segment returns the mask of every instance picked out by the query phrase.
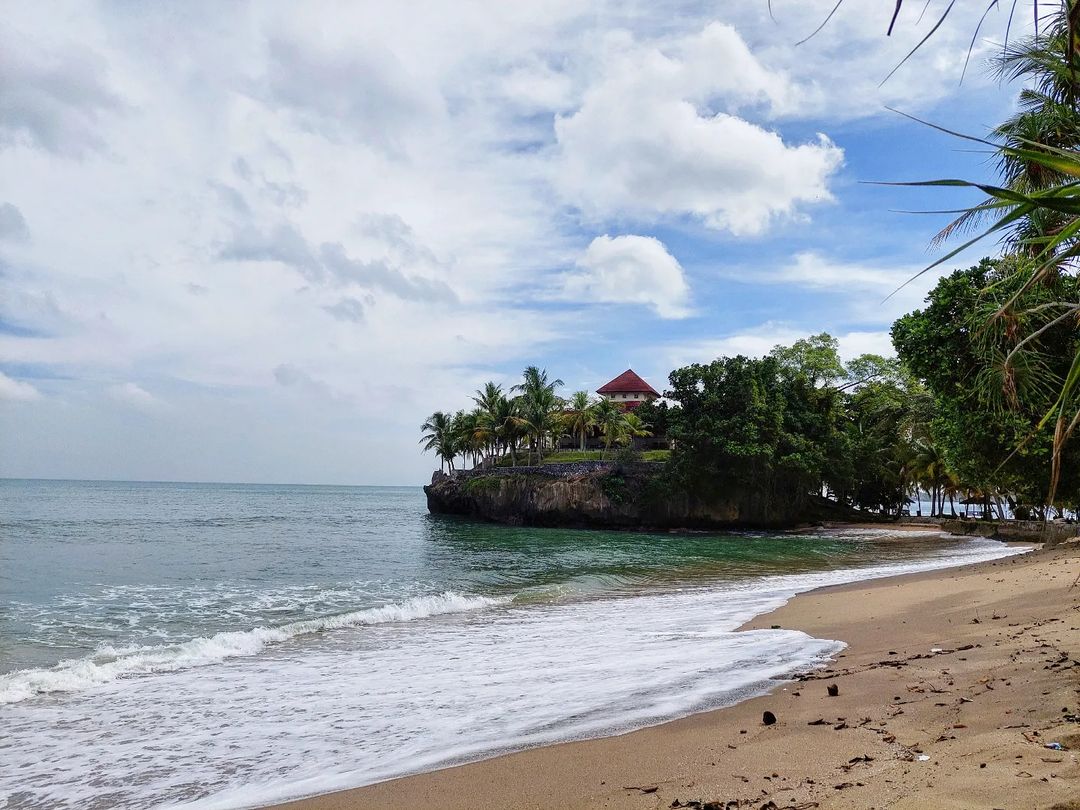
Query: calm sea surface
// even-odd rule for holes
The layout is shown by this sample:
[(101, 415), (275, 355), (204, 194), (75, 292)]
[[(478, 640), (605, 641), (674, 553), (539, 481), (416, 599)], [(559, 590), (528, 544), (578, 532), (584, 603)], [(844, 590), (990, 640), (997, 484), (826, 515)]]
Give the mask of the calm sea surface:
[(0, 805), (9, 808), (241, 807), (374, 781), (536, 744), (616, 732), (732, 702), (766, 690), (771, 680), (821, 662), (843, 645), (785, 629), (732, 633), (740, 624), (804, 590), (822, 585), (998, 557), (1017, 552), (996, 542), (914, 534), (899, 541), (884, 530), (810, 534), (662, 535), (511, 528), (429, 516), (420, 488), (392, 488), (26, 481), (0, 481)]

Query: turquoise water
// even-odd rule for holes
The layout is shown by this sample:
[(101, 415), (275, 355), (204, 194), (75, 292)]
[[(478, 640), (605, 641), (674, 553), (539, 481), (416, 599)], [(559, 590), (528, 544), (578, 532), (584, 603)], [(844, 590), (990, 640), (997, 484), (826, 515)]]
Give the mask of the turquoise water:
[(825, 584), (1002, 556), (1013, 551), (991, 541), (946, 539), (932, 534), (896, 538), (883, 531), (801, 534), (644, 534), (509, 528), (428, 515), (419, 488), (381, 488), (21, 481), (0, 481), (0, 761), (0, 795), (10, 807), (151, 807), (177, 805), (237, 807), (373, 781), (514, 748), (617, 731), (734, 701), (763, 690), (775, 678), (818, 663), (843, 645), (792, 631), (731, 632), (740, 624), (803, 590)]

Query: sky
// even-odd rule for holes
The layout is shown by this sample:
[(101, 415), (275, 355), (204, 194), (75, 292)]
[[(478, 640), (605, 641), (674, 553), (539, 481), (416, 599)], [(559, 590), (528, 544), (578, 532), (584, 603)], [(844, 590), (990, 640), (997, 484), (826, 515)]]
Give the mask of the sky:
[[(929, 272), (884, 302), (886, 296), (940, 255), (929, 242), (947, 217), (902, 213), (974, 202), (975, 196), (867, 182), (993, 177), (993, 164), (969, 145), (894, 111), (980, 136), (1012, 111), (1017, 88), (990, 81), (984, 69), (1006, 14), (991, 15), (960, 83), (974, 27), (966, 18), (946, 22), (914, 57), (881, 83), (936, 21), (942, 3), (906, 4), (893, 36), (883, 36), (893, 4), (844, 3), (820, 34), (798, 45), (828, 15), (834, 0), (774, 0), (772, 19), (764, 2), (367, 2), (3, 3), (0, 33), (0, 477), (420, 485), (439, 464), (418, 448), (419, 426), (430, 412), (469, 407), (471, 394), (490, 379), (511, 386), (530, 363), (565, 381), (564, 393), (595, 389), (631, 366), (661, 391), (672, 368), (736, 353), (754, 355), (821, 330), (839, 337), (842, 356), (891, 352), (888, 331), (892, 320), (918, 305), (939, 274)], [(953, 270), (997, 249), (989, 244), (942, 265)]]

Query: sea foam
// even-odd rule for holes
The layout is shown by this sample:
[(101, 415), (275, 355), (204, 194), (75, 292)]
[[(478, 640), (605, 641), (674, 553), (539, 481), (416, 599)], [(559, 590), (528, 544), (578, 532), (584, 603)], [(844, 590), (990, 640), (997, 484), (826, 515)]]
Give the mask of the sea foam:
[[(737, 701), (775, 688), (777, 680), (822, 664), (844, 647), (843, 643), (782, 629), (736, 632), (742, 623), (811, 588), (1008, 556), (1020, 550), (977, 539), (951, 547), (928, 559), (869, 567), (750, 578), (648, 594), (552, 603), (506, 604), (496, 609), (426, 621), (408, 619), (489, 607), (496, 601), (453, 593), (266, 630), (214, 636), (204, 648), (193, 642), (172, 649), (220, 661), (218, 666), (171, 665), (148, 678), (116, 678), (95, 688), (7, 705), (0, 716), (5, 732), (0, 741), (0, 797), (17, 797), (22, 806), (90, 806), (145, 808), (183, 805), (210, 810), (250, 807), (323, 791), (359, 785), (520, 748), (623, 731)], [(371, 624), (362, 633), (327, 632), (297, 646), (281, 642), (301, 634)], [(120, 649), (115, 661), (130, 663), (140, 652)]]
[(103, 643), (91, 656), (59, 662), (55, 667), (21, 670), (0, 676), (0, 704), (14, 703), (44, 694), (77, 691), (121, 679), (215, 664), (230, 658), (256, 655), (267, 648), (302, 636), (331, 630), (421, 619), (437, 615), (472, 611), (505, 603), (509, 598), (493, 598), (447, 591), (439, 594), (409, 598), (401, 602), (329, 616), (292, 622), (278, 627), (258, 627), (246, 630), (224, 632), (171, 645), (135, 645), (118, 647)]

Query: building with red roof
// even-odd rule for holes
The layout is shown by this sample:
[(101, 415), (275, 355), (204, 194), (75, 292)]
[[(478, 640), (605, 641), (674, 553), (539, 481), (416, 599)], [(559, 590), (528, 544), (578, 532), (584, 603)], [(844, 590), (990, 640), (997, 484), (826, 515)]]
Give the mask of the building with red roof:
[(627, 370), (596, 390), (597, 393), (621, 406), (625, 410), (631, 410), (646, 402), (656, 400), (661, 396), (657, 391), (635, 372), (631, 368)]

